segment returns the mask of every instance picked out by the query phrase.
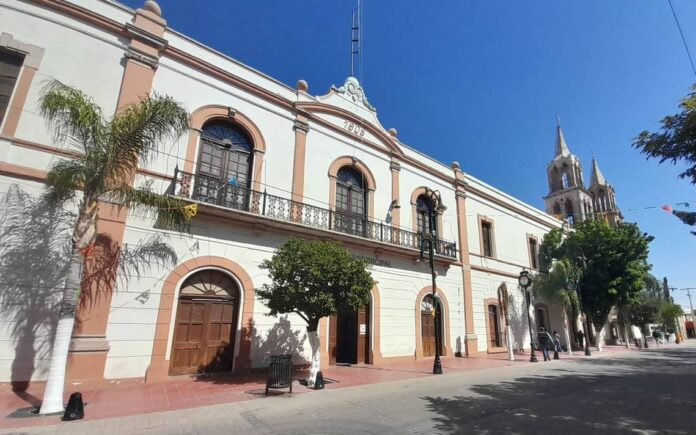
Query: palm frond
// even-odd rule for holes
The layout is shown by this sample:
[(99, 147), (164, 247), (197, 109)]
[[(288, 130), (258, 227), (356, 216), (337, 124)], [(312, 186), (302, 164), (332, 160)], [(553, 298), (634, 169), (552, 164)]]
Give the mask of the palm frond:
[(57, 203), (66, 201), (74, 198), (76, 191), (84, 188), (87, 176), (83, 160), (60, 160), (52, 165), (47, 175), (46, 184), (46, 199), (52, 203)]
[(166, 242), (161, 234), (156, 234), (142, 240), (136, 245), (132, 247), (126, 244), (122, 248), (120, 252), (119, 265), (119, 276), (123, 278), (126, 285), (130, 276), (139, 276), (154, 269), (165, 267), (173, 267), (178, 262), (178, 256), (171, 246)]
[(140, 209), (157, 216), (157, 223), (169, 229), (184, 230), (188, 228), (190, 219), (184, 208), (190, 204), (178, 198), (166, 195), (159, 194), (151, 190), (151, 183), (145, 183), (138, 187), (132, 187), (124, 183), (120, 186), (108, 192), (103, 199), (107, 199), (121, 206), (136, 209)]
[(51, 80), (44, 85), (39, 100), (39, 110), (42, 116), (47, 120), (53, 131), (55, 140), (62, 141), (72, 139), (77, 146), (81, 147), (86, 154), (90, 153), (90, 148), (103, 142), (105, 135), (105, 123), (101, 109), (92, 99), (80, 91), (57, 80)]
[(105, 177), (109, 179), (116, 180), (131, 176), (140, 162), (148, 162), (151, 151), (161, 144), (165, 140), (176, 140), (188, 129), (189, 119), (188, 113), (180, 104), (170, 97), (155, 94), (151, 97), (146, 97), (139, 102), (125, 108), (114, 117), (109, 126), (110, 134)]

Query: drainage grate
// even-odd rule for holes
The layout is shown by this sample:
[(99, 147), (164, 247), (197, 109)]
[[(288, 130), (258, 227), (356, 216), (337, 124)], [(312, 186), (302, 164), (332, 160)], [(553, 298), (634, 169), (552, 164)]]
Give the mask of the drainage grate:
[(39, 408), (35, 407), (27, 407), (25, 408), (20, 408), (16, 410), (7, 416), (7, 418), (25, 418), (38, 417), (42, 415), (39, 412)]
[(61, 415), (63, 415), (64, 411), (61, 411), (53, 413), (43, 414), (39, 414), (39, 407), (27, 407), (25, 408), (19, 408), (10, 414), (5, 418), (22, 418), (43, 417)]

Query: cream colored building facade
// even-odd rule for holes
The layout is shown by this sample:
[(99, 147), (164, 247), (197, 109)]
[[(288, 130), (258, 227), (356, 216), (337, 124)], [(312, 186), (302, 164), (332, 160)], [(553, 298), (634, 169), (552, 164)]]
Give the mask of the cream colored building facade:
[[(253, 290), (270, 281), (260, 266), (288, 236), (336, 240), (369, 263), (376, 282), (368, 308), (322, 320), (320, 327), (322, 363), (379, 364), (432, 357), (432, 325), (441, 324), (443, 354), (464, 357), (482, 352), (505, 352), (507, 322), (512, 326), (514, 349), (529, 348), (526, 305), (516, 279), (522, 269), (538, 269), (537, 250), (544, 234), (563, 222), (465, 173), (465, 164), (442, 164), (400, 141), (396, 129), (384, 129), (361, 84), (353, 77), (315, 95), (303, 80), (293, 88), (168, 28), (160, 7), (150, 0), (136, 11), (107, 0), (25, 1), (0, 0), (0, 53), (5, 66), (15, 73), (0, 127), (0, 186), (3, 200), (2, 285), (0, 332), (0, 382), (22, 382), (45, 379), (56, 316), (56, 299), (64, 279), (61, 253), (70, 235), (70, 218), (34, 205), (52, 162), (76, 156), (80, 148), (56, 141), (38, 113), (37, 103), (44, 82), (53, 78), (83, 90), (108, 114), (154, 92), (174, 97), (192, 112), (190, 130), (177, 142), (163, 144), (138, 171), (135, 183), (151, 182), (154, 188), (199, 204), (189, 234), (161, 229), (152, 216), (100, 206), (98, 228), (105, 249), (135, 248), (154, 238), (166, 241), (177, 257), (174, 265), (147, 264), (136, 270), (119, 270), (115, 278), (96, 277), (91, 286), (85, 286), (72, 341), (68, 370), (68, 380), (140, 378), (155, 382), (173, 375), (210, 371), (238, 372), (265, 366), (269, 354), (292, 353), (297, 364), (306, 362), (309, 349), (303, 322), (296, 315), (270, 317)], [(420, 234), (427, 225), (427, 209), (440, 205), (447, 208), (436, 217), (438, 239), (436, 253), (437, 286), (441, 316), (432, 316), (430, 274), (427, 262), (419, 261)], [(564, 329), (559, 308), (539, 300), (531, 315), (550, 329)], [(504, 287), (510, 295), (507, 321), (500, 308), (499, 294)], [(440, 192), (441, 205), (424, 196), (428, 189)]]

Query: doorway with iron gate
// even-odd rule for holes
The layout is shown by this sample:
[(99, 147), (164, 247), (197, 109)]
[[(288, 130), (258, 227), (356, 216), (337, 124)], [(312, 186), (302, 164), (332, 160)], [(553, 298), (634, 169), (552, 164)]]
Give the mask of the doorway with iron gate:
[(370, 318), (371, 314), (370, 305), (352, 312), (340, 313), (330, 316), (329, 321), (329, 361), (330, 365), (339, 365), (360, 364), (364, 363), (368, 364), (372, 363), (370, 348), (371, 323)]

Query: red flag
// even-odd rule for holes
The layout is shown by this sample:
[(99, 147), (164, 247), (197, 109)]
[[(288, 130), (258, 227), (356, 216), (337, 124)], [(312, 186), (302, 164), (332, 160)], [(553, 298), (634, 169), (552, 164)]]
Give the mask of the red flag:
[(660, 208), (662, 209), (668, 213), (672, 215), (673, 209), (671, 205), (664, 205)]

